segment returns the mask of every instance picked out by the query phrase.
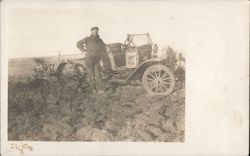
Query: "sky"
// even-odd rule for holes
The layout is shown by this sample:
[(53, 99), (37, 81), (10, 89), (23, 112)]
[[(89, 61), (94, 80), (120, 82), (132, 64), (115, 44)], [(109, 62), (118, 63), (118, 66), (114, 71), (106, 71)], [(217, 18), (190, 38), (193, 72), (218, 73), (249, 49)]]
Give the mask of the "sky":
[(8, 54), (10, 58), (23, 57), (46, 56), (57, 55), (60, 50), (62, 54), (76, 54), (80, 52), (76, 47), (76, 42), (90, 34), (90, 28), (97, 25), (100, 29), (100, 36), (105, 43), (124, 42), (128, 33), (149, 33), (152, 39), (153, 43), (157, 43), (160, 49), (170, 46), (176, 50), (185, 54), (188, 51), (192, 50), (191, 44), (201, 44), (206, 39), (208, 42), (217, 40), (214, 35), (224, 35), (226, 30), (230, 29), (229, 25), (232, 24), (231, 16), (238, 16), (233, 12), (229, 11), (234, 9), (234, 4), (225, 5), (220, 5), (203, 1), (195, 3), (167, 1), (117, 1), (107, 1), (103, 2), (99, 1), (74, 1), (70, 3), (65, 1), (60, 4), (58, 0), (57, 3), (53, 2), (43, 3), (29, 3), (9, 9), (6, 15), (6, 36)]

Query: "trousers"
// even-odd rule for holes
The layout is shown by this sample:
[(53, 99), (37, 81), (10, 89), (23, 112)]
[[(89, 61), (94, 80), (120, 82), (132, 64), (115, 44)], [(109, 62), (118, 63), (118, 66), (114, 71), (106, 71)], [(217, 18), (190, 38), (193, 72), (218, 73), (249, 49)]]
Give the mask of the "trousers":
[(101, 59), (103, 63), (104, 71), (105, 72), (109, 74), (113, 73), (112, 72), (111, 62), (109, 57), (106, 51), (104, 51), (100, 53), (101, 55)]
[(92, 91), (97, 92), (95, 91), (103, 90), (103, 86), (101, 73), (100, 64), (99, 65), (100, 60), (100, 56), (94, 55), (86, 55), (86, 66), (88, 74), (88, 78), (90, 83), (90, 88), (91, 86)]

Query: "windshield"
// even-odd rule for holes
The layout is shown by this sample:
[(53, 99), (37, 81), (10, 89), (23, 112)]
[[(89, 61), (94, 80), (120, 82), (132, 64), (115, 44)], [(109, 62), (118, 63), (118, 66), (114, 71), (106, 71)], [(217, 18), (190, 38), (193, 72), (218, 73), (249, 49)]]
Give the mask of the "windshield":
[(128, 38), (129, 40), (130, 45), (136, 46), (140, 46), (148, 44), (152, 44), (152, 42), (150, 36), (147, 34), (129, 34)]

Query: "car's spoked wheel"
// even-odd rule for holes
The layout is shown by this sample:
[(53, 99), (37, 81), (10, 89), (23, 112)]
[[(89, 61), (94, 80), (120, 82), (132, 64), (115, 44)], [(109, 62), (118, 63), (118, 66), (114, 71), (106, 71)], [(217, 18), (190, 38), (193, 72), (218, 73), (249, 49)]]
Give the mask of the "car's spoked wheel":
[(67, 63), (62, 63), (58, 66), (57, 71), (57, 77), (60, 83), (64, 83), (68, 81), (73, 79), (74, 77), (74, 71), (73, 64)]
[(151, 66), (144, 72), (142, 80), (143, 81), (143, 85), (145, 89), (149, 94), (154, 95), (167, 95), (171, 93), (173, 91), (175, 83), (175, 80), (173, 72), (166, 66), (164, 65), (159, 64), (157, 65), (153, 65)]

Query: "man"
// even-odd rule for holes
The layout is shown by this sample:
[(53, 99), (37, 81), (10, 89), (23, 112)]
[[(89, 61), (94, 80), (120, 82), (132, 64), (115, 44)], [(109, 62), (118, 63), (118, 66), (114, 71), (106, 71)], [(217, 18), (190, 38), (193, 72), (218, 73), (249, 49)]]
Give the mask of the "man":
[(91, 87), (93, 91), (93, 92), (102, 93), (103, 91), (103, 87), (101, 74), (100, 65), (100, 59), (102, 59), (104, 67), (109, 75), (111, 75), (112, 72), (111, 65), (109, 58), (106, 51), (106, 46), (104, 42), (100, 38), (98, 33), (99, 29), (98, 27), (94, 27), (92, 28), (91, 29), (91, 35), (77, 42), (77, 46), (82, 52), (86, 50), (87, 51), (85, 56), (86, 58), (86, 63), (88, 75)]

